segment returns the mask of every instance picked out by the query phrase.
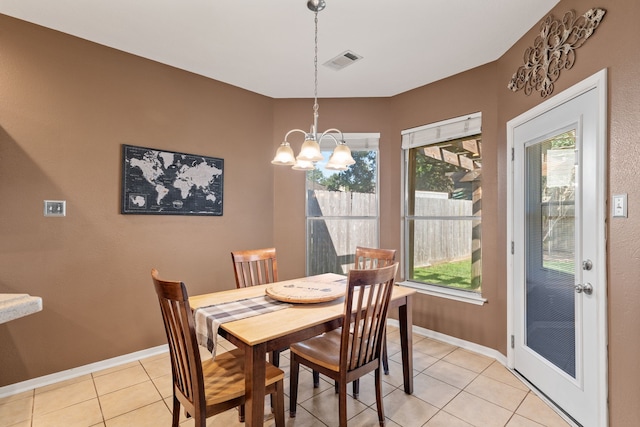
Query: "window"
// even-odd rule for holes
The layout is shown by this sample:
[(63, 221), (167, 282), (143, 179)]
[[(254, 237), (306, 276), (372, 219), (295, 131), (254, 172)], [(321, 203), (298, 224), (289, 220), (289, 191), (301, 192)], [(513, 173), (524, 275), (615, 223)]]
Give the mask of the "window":
[(419, 288), (436, 290), (436, 292), (465, 291), (479, 294), (481, 290), (481, 210), (482, 194), (481, 179), (482, 161), (481, 114), (475, 114), (408, 130), (403, 131), (403, 140), (405, 183), (404, 227), (405, 243), (405, 279)]
[(378, 164), (378, 146), (379, 134), (345, 134), (344, 137), (356, 163), (344, 171), (333, 171), (324, 168), (335, 143), (329, 138), (321, 142), (321, 149), (326, 159), (317, 163), (316, 169), (307, 172), (306, 187), (307, 195), (306, 208), (307, 228), (307, 274), (311, 275), (331, 272), (345, 275), (353, 265), (356, 246), (377, 247), (379, 241)]

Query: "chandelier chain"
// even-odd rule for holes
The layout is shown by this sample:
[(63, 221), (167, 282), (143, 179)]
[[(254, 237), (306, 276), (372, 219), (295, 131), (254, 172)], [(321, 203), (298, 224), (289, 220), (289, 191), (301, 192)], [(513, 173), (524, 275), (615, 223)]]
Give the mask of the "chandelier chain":
[(314, 55), (314, 104), (313, 108), (315, 114), (317, 112), (319, 108), (317, 100), (318, 84), (318, 11), (316, 10), (314, 14), (315, 16), (315, 24)]

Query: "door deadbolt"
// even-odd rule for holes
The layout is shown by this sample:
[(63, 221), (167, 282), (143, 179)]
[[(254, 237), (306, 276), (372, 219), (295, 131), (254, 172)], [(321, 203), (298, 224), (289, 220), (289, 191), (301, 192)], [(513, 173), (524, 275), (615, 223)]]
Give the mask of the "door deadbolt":
[(591, 260), (587, 259), (588, 260), (583, 261), (582, 266), (583, 270), (589, 271), (593, 268), (593, 264)]
[(593, 292), (593, 286), (589, 283), (585, 283), (584, 285), (580, 284), (576, 284), (575, 289), (576, 293), (580, 293), (584, 292), (587, 295), (591, 295)]

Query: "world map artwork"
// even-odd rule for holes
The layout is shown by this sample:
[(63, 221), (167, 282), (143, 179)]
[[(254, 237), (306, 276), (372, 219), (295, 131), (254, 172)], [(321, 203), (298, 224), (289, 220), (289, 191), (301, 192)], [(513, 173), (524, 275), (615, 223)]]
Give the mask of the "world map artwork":
[(218, 158), (153, 149), (128, 145), (123, 145), (123, 175), (122, 214), (210, 215), (221, 216), (223, 211), (223, 180), (224, 160)]

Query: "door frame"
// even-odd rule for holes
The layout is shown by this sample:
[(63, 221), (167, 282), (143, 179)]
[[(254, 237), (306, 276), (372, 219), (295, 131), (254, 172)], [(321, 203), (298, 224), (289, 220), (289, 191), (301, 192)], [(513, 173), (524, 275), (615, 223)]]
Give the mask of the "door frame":
[(513, 370), (515, 363), (515, 352), (512, 346), (515, 326), (516, 307), (514, 301), (514, 293), (515, 279), (513, 247), (514, 237), (514, 164), (513, 160), (514, 144), (514, 129), (520, 125), (551, 110), (556, 107), (594, 88), (598, 92), (597, 161), (598, 174), (597, 179), (596, 198), (598, 207), (596, 212), (598, 227), (594, 231), (597, 235), (598, 244), (596, 262), (602, 267), (599, 272), (596, 288), (598, 317), (596, 321), (600, 345), (598, 351), (598, 425), (607, 427), (608, 423), (608, 376), (607, 291), (606, 239), (608, 162), (607, 151), (607, 70), (603, 69), (591, 76), (516, 117), (507, 123), (507, 319), (507, 366)]

